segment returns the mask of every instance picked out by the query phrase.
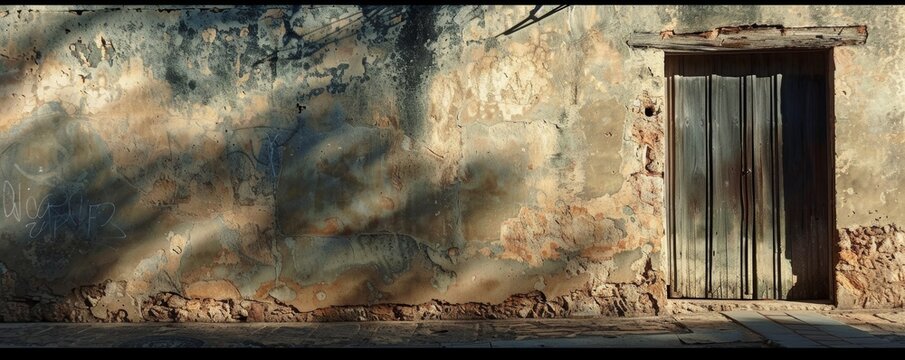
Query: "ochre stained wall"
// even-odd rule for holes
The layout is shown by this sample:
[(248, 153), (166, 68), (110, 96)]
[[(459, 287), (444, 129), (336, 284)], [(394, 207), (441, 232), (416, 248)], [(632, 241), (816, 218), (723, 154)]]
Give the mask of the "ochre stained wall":
[[(666, 311), (664, 179), (665, 85), (662, 51), (632, 49), (624, 43), (633, 31), (697, 31), (719, 26), (756, 23), (792, 26), (866, 24), (871, 31), (867, 45), (836, 49), (836, 177), (838, 224), (841, 233), (903, 222), (905, 207), (897, 201), (905, 128), (900, 104), (905, 68), (900, 60), (905, 10), (897, 7), (769, 6), (572, 6), (511, 35), (497, 36), (528, 16), (534, 6), (361, 7), (357, 6), (193, 7), (1, 7), (0, 14), (0, 177), (3, 211), (0, 221), (0, 321), (291, 321), (550, 317), (657, 314)], [(902, 305), (902, 295), (884, 295), (893, 283), (877, 280), (874, 267), (847, 265), (840, 256), (840, 305)], [(883, 262), (903, 276), (902, 258)], [(879, 236), (903, 247), (901, 234)]]

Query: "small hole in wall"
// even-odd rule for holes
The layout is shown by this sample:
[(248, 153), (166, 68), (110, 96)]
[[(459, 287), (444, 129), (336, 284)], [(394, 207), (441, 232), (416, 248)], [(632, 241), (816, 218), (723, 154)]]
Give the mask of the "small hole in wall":
[(644, 108), (644, 112), (645, 116), (650, 117), (654, 116), (656, 114), (656, 110), (654, 106), (655, 105), (646, 105)]

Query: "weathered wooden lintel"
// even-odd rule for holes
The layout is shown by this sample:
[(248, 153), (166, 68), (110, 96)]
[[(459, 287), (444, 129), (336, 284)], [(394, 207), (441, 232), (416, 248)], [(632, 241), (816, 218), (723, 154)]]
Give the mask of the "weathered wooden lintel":
[(659, 33), (638, 33), (632, 34), (627, 42), (628, 46), (643, 48), (653, 48), (674, 51), (721, 51), (775, 49), (804, 49), (827, 48), (849, 45), (860, 45), (865, 43), (868, 35), (866, 25), (844, 26), (797, 27), (784, 27), (780, 25), (751, 25), (745, 26), (722, 27), (708, 31), (693, 33), (675, 33), (671, 31), (666, 31)]

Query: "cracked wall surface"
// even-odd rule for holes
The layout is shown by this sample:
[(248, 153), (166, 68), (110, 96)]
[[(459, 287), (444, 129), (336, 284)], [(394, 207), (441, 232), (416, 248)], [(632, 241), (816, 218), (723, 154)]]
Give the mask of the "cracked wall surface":
[[(872, 32), (866, 46), (836, 49), (836, 177), (838, 228), (902, 223), (902, 209), (894, 195), (902, 176), (894, 162), (902, 155), (902, 113), (894, 99), (900, 97), (904, 66), (897, 62), (905, 10), (896, 7), (778, 6), (573, 6), (513, 34), (497, 36), (528, 16), (533, 6), (358, 7), (354, 6), (180, 7), (0, 7), (0, 106), (0, 178), (4, 213), (0, 223), (0, 321), (305, 321), (653, 315), (666, 305), (664, 180), (666, 111), (663, 52), (628, 48), (625, 42), (630, 33), (667, 30), (694, 31), (733, 24), (774, 23), (789, 26), (867, 24)], [(883, 145), (862, 139), (864, 132), (888, 139)]]

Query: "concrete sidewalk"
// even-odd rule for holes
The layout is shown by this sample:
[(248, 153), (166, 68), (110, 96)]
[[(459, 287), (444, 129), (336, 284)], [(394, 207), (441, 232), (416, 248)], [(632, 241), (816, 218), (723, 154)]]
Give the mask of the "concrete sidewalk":
[[(0, 324), (0, 347), (434, 347), (535, 347), (776, 347), (784, 344), (769, 340), (774, 334), (760, 334), (721, 313), (712, 312), (657, 317), (631, 318), (454, 321), (323, 323), (250, 323), (228, 324), (181, 323), (98, 324), (17, 323)], [(828, 318), (854, 326), (849, 331), (863, 331), (861, 339), (871, 336), (881, 340), (873, 341), (883, 347), (895, 347), (905, 345), (905, 312), (823, 312), (822, 322)], [(811, 317), (804, 319), (817, 319), (821, 314), (809, 313)]]

